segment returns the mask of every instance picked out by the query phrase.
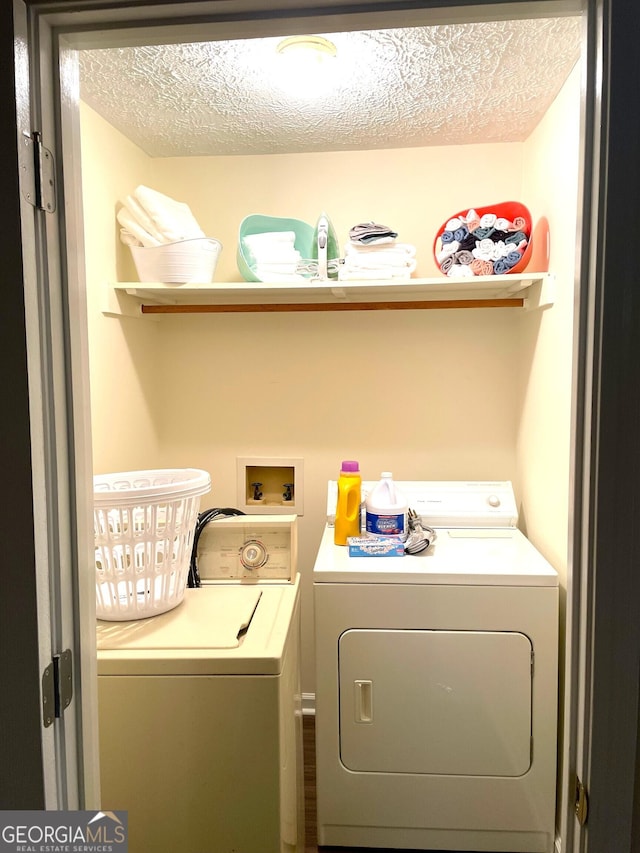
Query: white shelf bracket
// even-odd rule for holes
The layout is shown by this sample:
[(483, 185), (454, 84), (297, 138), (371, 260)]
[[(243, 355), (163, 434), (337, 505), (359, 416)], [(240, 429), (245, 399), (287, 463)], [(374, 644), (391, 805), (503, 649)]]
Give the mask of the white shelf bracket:
[(555, 274), (547, 273), (537, 282), (533, 284), (527, 289), (524, 301), (524, 310), (529, 311), (543, 309), (553, 306), (555, 302), (556, 292), (556, 278)]
[(101, 309), (104, 316), (111, 316), (120, 317), (124, 316), (143, 319), (144, 317), (140, 300), (133, 297), (121, 290), (116, 290), (109, 282), (103, 282), (101, 286), (102, 290), (101, 297)]

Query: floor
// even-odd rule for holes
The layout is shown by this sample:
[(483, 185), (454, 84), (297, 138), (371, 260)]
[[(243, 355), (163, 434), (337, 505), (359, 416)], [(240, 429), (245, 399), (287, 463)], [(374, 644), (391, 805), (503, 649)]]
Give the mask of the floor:
[[(305, 795), (305, 853), (398, 853), (397, 850), (384, 849), (332, 847), (318, 847), (316, 829), (315, 747), (315, 719), (313, 715), (304, 715), (303, 720), (304, 779)], [(418, 851), (411, 851), (405, 850), (401, 853), (418, 853)], [(438, 853), (438, 851), (430, 851), (430, 853)]]

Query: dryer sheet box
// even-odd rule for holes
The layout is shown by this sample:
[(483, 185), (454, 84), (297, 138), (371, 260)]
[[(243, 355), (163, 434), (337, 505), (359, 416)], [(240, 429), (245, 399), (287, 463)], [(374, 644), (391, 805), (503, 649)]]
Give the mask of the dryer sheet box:
[(405, 552), (403, 542), (397, 539), (390, 539), (379, 537), (348, 537), (347, 541), (350, 557), (391, 557), (404, 556)]

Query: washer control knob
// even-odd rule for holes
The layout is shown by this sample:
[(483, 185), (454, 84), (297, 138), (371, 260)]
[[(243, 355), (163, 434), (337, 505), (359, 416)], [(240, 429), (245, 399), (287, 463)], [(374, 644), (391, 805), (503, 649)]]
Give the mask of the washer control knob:
[(490, 506), (496, 508), (500, 506), (500, 499), (497, 495), (493, 494), (488, 496), (487, 501)]
[(249, 540), (241, 547), (239, 556), (242, 564), (246, 569), (252, 570), (260, 568), (266, 564), (268, 556), (267, 551), (263, 543), (257, 540)]

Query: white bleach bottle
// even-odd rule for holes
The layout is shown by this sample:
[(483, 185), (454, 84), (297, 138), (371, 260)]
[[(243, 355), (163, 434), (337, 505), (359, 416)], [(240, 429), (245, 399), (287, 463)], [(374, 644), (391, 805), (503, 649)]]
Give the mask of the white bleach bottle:
[(408, 534), (408, 506), (407, 499), (394, 483), (391, 472), (382, 472), (380, 480), (366, 497), (365, 502), (366, 531), (372, 535), (395, 537), (404, 541)]

